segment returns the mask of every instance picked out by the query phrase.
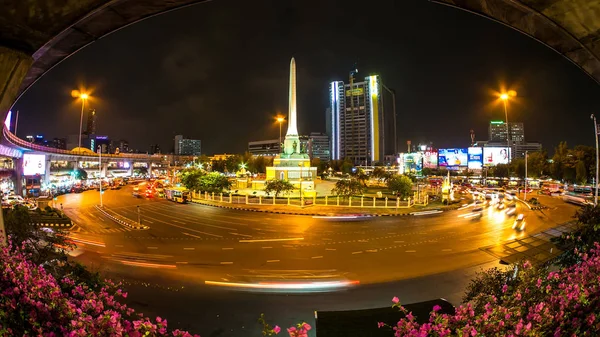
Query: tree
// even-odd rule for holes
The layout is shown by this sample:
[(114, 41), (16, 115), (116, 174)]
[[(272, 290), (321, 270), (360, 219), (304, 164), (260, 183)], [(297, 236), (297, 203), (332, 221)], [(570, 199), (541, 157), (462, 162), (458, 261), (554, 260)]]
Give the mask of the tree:
[(524, 178), (525, 176), (525, 159), (521, 158), (514, 158), (509, 165), (510, 169), (510, 171), (518, 177), (520, 178)]
[(228, 173), (234, 173), (238, 171), (240, 167), (239, 166), (241, 163), (242, 158), (238, 155), (235, 155), (228, 157), (225, 162), (225, 167)]
[(584, 184), (587, 182), (588, 178), (585, 162), (582, 160), (578, 160), (575, 168), (576, 170), (576, 180), (578, 184)]
[(559, 180), (563, 180), (565, 177), (565, 170), (567, 163), (568, 147), (566, 142), (560, 142), (558, 146), (555, 148), (555, 152), (553, 158), (553, 162), (551, 168), (551, 172), (552, 178)]
[(207, 174), (203, 170), (195, 168), (186, 169), (179, 173), (180, 180), (183, 186), (185, 186), (188, 190), (195, 191), (199, 191), (201, 188), (201, 177)]
[(353, 163), (348, 159), (344, 159), (344, 160), (341, 164), (341, 168), (342, 173), (349, 174), (352, 172), (352, 168), (354, 167)]
[(571, 233), (564, 233), (559, 237), (553, 238), (551, 241), (556, 244), (563, 252), (557, 257), (556, 262), (559, 266), (566, 267), (571, 266), (582, 261), (582, 254), (590, 251), (596, 242), (600, 242), (600, 207), (596, 207), (589, 205), (577, 211), (575, 217), (577, 220), (576, 227)]
[(366, 191), (366, 187), (360, 182), (356, 179), (343, 179), (336, 182), (335, 187), (331, 190), (332, 194), (340, 196), (347, 197), (355, 195), (362, 195)]
[(380, 181), (386, 181), (390, 176), (384, 167), (378, 166), (379, 167), (375, 167), (373, 171), (371, 173), (371, 177), (372, 177)]
[(211, 172), (200, 177), (199, 190), (203, 192), (214, 193), (221, 193), (230, 189), (232, 184), (228, 178), (217, 172)]
[(493, 176), (500, 178), (505, 178), (509, 176), (509, 165), (507, 164), (499, 164), (495, 166), (493, 170)]
[(273, 192), (275, 193), (275, 197), (278, 197), (280, 193), (284, 193), (286, 194), (293, 190), (294, 188), (292, 184), (289, 181), (285, 180), (275, 179), (273, 179), (266, 182), (265, 189), (264, 189), (267, 194), (269, 194)]
[(357, 169), (355, 173), (354, 172), (354, 176), (359, 182), (365, 186), (366, 186), (366, 182), (368, 178), (368, 176), (363, 169)]
[(549, 169), (547, 152), (543, 151), (537, 151), (535, 152), (528, 153), (527, 163), (528, 169), (528, 176), (534, 178), (539, 178), (545, 175), (549, 174)]
[(404, 175), (396, 175), (387, 180), (388, 188), (391, 192), (404, 199), (404, 198), (409, 197), (412, 193), (412, 186), (413, 182), (408, 176)]
[(254, 157), (251, 163), (252, 167), (252, 171), (258, 173), (266, 173), (267, 162), (263, 156), (256, 156), (258, 157)]
[(87, 178), (88, 176), (86, 171), (80, 168), (78, 168), (73, 171), (73, 175), (74, 179), (79, 180), (87, 180)]
[(226, 170), (226, 162), (223, 160), (213, 160), (212, 163), (212, 170), (218, 172), (225, 172)]

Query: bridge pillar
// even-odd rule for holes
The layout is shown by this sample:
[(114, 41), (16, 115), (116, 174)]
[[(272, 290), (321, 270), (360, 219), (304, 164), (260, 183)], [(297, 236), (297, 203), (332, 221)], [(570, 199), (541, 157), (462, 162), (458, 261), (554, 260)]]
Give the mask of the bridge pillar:
[(106, 163), (102, 163), (101, 167), (100, 176), (102, 177), (106, 177), (107, 173), (108, 165), (107, 161)]
[(15, 165), (14, 166), (15, 175), (14, 180), (15, 178), (14, 185), (14, 193), (17, 195), (24, 196), (23, 189), (23, 160), (22, 158), (18, 158), (14, 160)]
[[(51, 160), (47, 160), (46, 163), (45, 170), (44, 179), (43, 183), (46, 185), (49, 185), (50, 181), (51, 171)], [(49, 159), (49, 156), (48, 157)]]
[(133, 174), (133, 162), (129, 162), (129, 167), (127, 171), (127, 176), (131, 177)]
[(0, 113), (3, 121), (9, 109), (12, 105), (18, 93), (21, 84), (33, 62), (33, 58), (26, 54), (16, 50), (1, 46), (0, 47)]
[(151, 162), (147, 162), (146, 165), (148, 170), (148, 174), (151, 179), (153, 177), (152, 168), (152, 164)]

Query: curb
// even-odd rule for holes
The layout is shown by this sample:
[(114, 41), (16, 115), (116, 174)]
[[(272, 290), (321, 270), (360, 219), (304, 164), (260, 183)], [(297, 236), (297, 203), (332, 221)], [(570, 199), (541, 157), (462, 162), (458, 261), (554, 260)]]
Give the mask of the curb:
[(101, 208), (97, 205), (93, 206), (100, 212), (115, 222), (121, 225), (128, 227), (128, 228), (142, 230), (149, 229), (149, 227), (144, 225), (134, 225), (128, 222), (118, 218), (114, 216), (109, 213), (103, 208)]
[(30, 223), (30, 225), (32, 225), (42, 227), (65, 227), (66, 229), (70, 228), (74, 226), (72, 222), (72, 220), (69, 224), (61, 223), (62, 224), (54, 223)]
[[(331, 216), (331, 213), (303, 213), (283, 211), (275, 211), (263, 209), (254, 209), (238, 207), (221, 205), (208, 203), (203, 202), (199, 200), (191, 200), (192, 203), (208, 206), (229, 209), (253, 212), (258, 212), (276, 214), (296, 215), (315, 216)], [(412, 213), (392, 214), (360, 214), (360, 216), (367, 217), (393, 217), (410, 216), (414, 216), (413, 214), (419, 212), (410, 212)], [(443, 212), (457, 209), (459, 207), (450, 209), (440, 210)], [(336, 216), (342, 216), (346, 215), (350, 216), (353, 214), (336, 214)]]

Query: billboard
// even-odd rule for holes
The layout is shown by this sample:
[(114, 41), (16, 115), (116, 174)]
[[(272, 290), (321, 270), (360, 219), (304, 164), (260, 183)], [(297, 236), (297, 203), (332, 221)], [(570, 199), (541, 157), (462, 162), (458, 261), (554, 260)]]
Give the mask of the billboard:
[(468, 152), (466, 148), (452, 148), (448, 149), (438, 149), (438, 163), (440, 167), (452, 167), (456, 168), (461, 167), (466, 167), (468, 162)]
[(494, 166), (498, 164), (509, 164), (510, 152), (509, 148), (505, 147), (483, 147), (483, 162), (484, 166)]
[(469, 147), (468, 150), (468, 168), (471, 169), (482, 169), (483, 159), (483, 149), (480, 147)]
[(424, 168), (437, 169), (438, 163), (438, 152), (434, 151), (427, 151), (423, 153), (423, 166)]
[(400, 163), (403, 167), (400, 168), (402, 174), (408, 174), (421, 175), (423, 166), (423, 157), (421, 153), (403, 153), (402, 156), (401, 163)]
[(38, 154), (23, 154), (23, 175), (26, 176), (41, 175), (45, 174), (46, 156)]

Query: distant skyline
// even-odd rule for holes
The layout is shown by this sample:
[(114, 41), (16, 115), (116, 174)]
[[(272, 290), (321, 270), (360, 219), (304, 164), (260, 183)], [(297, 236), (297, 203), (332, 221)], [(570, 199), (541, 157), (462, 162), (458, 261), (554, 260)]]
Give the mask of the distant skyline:
[(93, 89), (89, 107), (97, 110), (97, 132), (116, 140), (127, 139), (132, 147), (146, 152), (152, 144), (159, 144), (164, 153), (172, 151), (174, 135), (202, 140), (203, 153), (245, 152), (248, 141), (278, 138), (279, 127), (273, 118), (278, 114), (287, 115), (288, 65), (292, 55), (297, 61), (298, 127), (300, 134), (325, 131), (325, 110), (328, 105), (328, 84), (335, 80), (347, 81), (352, 65), (358, 60), (359, 78), (378, 73), (386, 85), (397, 92), (398, 150), (406, 150), (406, 143), (433, 142), (435, 147), (467, 147), (470, 142), (470, 129), (475, 130), (476, 140), (487, 140), (489, 120), (505, 120), (501, 104), (494, 104), (493, 91), (503, 87), (518, 91), (517, 100), (509, 105), (509, 122), (524, 122), (527, 141), (540, 141), (551, 154), (559, 141), (566, 140), (570, 146), (578, 144), (593, 145), (593, 124), (589, 118), (591, 112), (600, 116), (600, 86), (569, 61), (540, 43), (503, 25), (463, 11), (422, 0), (372, 0), (367, 7), (362, 2), (337, 0), (322, 2), (259, 0), (248, 2), (240, 0), (219, 0), (193, 6), (155, 17), (122, 29), (90, 45), (57, 66), (35, 84), (12, 108), (20, 111), (18, 135), (43, 134), (49, 139), (78, 133), (80, 106), (69, 94), (80, 85)]

